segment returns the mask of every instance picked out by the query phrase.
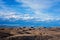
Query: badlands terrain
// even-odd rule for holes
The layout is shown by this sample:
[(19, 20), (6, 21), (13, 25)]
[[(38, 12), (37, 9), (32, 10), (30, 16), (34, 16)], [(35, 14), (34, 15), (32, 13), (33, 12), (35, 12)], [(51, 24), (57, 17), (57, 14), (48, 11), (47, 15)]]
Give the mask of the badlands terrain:
[(60, 40), (60, 28), (36, 28), (30, 27), (32, 28), (21, 27), (23, 28), (19, 27), (21, 28), (0, 28), (0, 40)]

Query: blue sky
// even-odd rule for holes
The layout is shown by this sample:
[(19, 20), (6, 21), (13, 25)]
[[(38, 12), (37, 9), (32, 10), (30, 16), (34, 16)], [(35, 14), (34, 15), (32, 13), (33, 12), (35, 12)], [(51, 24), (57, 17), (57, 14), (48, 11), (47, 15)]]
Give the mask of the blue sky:
[(0, 0), (0, 24), (2, 24), (11, 25), (9, 24), (14, 25), (27, 26), (60, 26), (60, 0)]

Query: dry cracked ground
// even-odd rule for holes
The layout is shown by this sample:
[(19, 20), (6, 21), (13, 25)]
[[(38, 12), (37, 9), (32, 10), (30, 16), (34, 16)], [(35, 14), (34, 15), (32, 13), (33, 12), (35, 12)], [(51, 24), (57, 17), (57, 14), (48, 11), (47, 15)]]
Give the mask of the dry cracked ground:
[(0, 40), (60, 40), (60, 28), (0, 28)]

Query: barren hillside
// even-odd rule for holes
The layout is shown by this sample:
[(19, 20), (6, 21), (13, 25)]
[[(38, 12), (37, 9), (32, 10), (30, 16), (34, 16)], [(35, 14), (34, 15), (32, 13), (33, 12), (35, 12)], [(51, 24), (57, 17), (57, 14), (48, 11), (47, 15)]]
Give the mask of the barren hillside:
[(60, 40), (60, 28), (0, 28), (0, 40)]

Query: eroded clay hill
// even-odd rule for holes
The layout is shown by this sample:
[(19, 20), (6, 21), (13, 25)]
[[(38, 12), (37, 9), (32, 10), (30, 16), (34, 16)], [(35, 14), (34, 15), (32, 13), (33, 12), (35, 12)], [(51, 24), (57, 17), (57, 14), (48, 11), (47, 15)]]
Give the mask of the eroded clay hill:
[(60, 28), (0, 28), (0, 40), (60, 40)]

